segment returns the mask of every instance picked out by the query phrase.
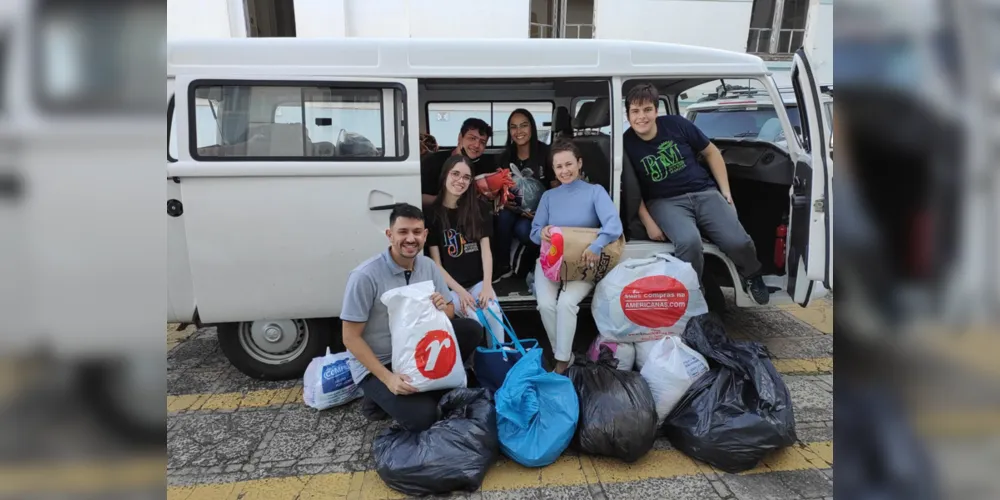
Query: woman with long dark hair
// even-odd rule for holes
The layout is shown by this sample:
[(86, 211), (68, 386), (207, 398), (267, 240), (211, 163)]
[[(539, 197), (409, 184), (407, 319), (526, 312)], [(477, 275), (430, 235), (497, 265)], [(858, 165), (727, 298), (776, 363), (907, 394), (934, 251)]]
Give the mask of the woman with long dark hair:
[[(531, 169), (531, 176), (540, 181), (545, 188), (556, 187), (560, 185), (553, 172), (548, 145), (540, 141), (534, 117), (528, 110), (520, 108), (514, 110), (510, 115), (507, 122), (508, 135), (505, 148), (496, 165), (500, 168), (509, 168), (512, 164), (520, 171)], [(509, 255), (514, 238), (526, 245), (534, 245), (530, 238), (532, 212), (522, 210), (513, 204), (509, 204), (496, 215), (496, 233), (494, 241), (494, 253), (497, 257), (498, 264), (495, 276), (500, 279), (510, 276), (511, 270)]]
[[(428, 233), (427, 242), (431, 258), (436, 262), (450, 289), (456, 306), (456, 313), (464, 317), (478, 320), (477, 309), (490, 309), (498, 319), (502, 315), (492, 284), (493, 259), (490, 246), (493, 224), (490, 208), (480, 200), (472, 186), (473, 180), (471, 160), (461, 155), (455, 155), (448, 158), (442, 167), (438, 193), (427, 214)], [(504, 331), (501, 324), (488, 312), (484, 312), (490, 329), (501, 343), (504, 339)]]

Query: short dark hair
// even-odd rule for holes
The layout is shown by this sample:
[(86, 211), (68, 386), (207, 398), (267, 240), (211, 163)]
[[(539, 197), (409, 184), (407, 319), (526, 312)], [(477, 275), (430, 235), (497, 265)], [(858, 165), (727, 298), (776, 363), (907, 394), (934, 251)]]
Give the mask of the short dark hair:
[(550, 161), (554, 159), (555, 155), (561, 152), (571, 152), (577, 160), (582, 159), (582, 155), (578, 146), (573, 141), (566, 139), (559, 139), (550, 147)]
[(479, 118), (472, 117), (467, 119), (464, 121), (460, 130), (460, 136), (464, 136), (468, 131), (473, 130), (477, 131), (488, 139), (492, 136), (492, 127), (483, 120)]
[(424, 221), (425, 219), (423, 212), (415, 206), (405, 203), (401, 203), (396, 205), (391, 212), (389, 220), (390, 222), (390, 227), (392, 227), (398, 218), (406, 218), (415, 220)]
[(626, 113), (633, 103), (638, 105), (647, 102), (651, 102), (657, 110), (658, 109), (659, 99), (659, 93), (655, 86), (649, 83), (645, 83), (634, 86), (628, 93), (626, 97)]

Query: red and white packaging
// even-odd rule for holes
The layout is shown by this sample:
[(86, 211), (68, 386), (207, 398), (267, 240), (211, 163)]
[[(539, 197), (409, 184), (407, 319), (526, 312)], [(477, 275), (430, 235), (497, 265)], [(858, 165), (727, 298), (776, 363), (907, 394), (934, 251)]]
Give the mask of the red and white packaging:
[(379, 298), (388, 309), (390, 330), (392, 342), (392, 372), (410, 377), (409, 384), (420, 392), (465, 387), (467, 383), (464, 365), (460, 358), (459, 347), (451, 322), (445, 313), (437, 309), (431, 301), (431, 296), (435, 291), (434, 282), (425, 281), (387, 291)]
[(708, 312), (708, 307), (700, 288), (697, 274), (691, 265), (668, 254), (658, 254), (652, 258), (626, 260), (620, 263), (597, 284), (592, 301), (592, 313), (600, 334), (607, 339), (623, 342), (639, 342), (659, 339), (669, 335), (679, 335), (683, 332), (689, 319)]

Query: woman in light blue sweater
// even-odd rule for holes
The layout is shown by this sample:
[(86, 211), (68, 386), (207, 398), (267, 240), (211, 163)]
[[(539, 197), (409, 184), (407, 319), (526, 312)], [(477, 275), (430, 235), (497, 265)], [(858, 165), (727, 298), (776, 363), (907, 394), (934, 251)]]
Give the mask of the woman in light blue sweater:
[[(582, 161), (580, 152), (576, 145), (569, 141), (559, 141), (551, 147), (552, 163), (555, 176), (561, 185), (544, 193), (532, 223), (531, 240), (537, 244), (550, 240), (551, 227), (573, 227), (600, 228), (599, 235), (583, 254), (584, 261), (592, 266), (597, 264), (599, 256), (606, 245), (615, 241), (621, 236), (623, 229), (618, 212), (610, 196), (601, 186), (587, 183), (581, 179)], [(557, 373), (564, 373), (573, 360), (572, 345), (575, 335), (580, 302), (590, 293), (595, 284), (584, 281), (572, 281), (561, 284), (547, 279), (538, 263), (534, 272), (535, 292), (538, 307), (543, 325), (553, 348)]]

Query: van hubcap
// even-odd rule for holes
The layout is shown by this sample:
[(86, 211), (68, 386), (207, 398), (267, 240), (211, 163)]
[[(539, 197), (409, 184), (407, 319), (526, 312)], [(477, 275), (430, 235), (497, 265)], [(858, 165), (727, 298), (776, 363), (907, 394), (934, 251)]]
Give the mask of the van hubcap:
[(242, 346), (249, 355), (258, 361), (269, 364), (281, 364), (297, 358), (304, 351), (309, 332), (307, 324), (304, 320), (260, 320), (262, 321), (246, 322), (240, 324), (239, 338)]

